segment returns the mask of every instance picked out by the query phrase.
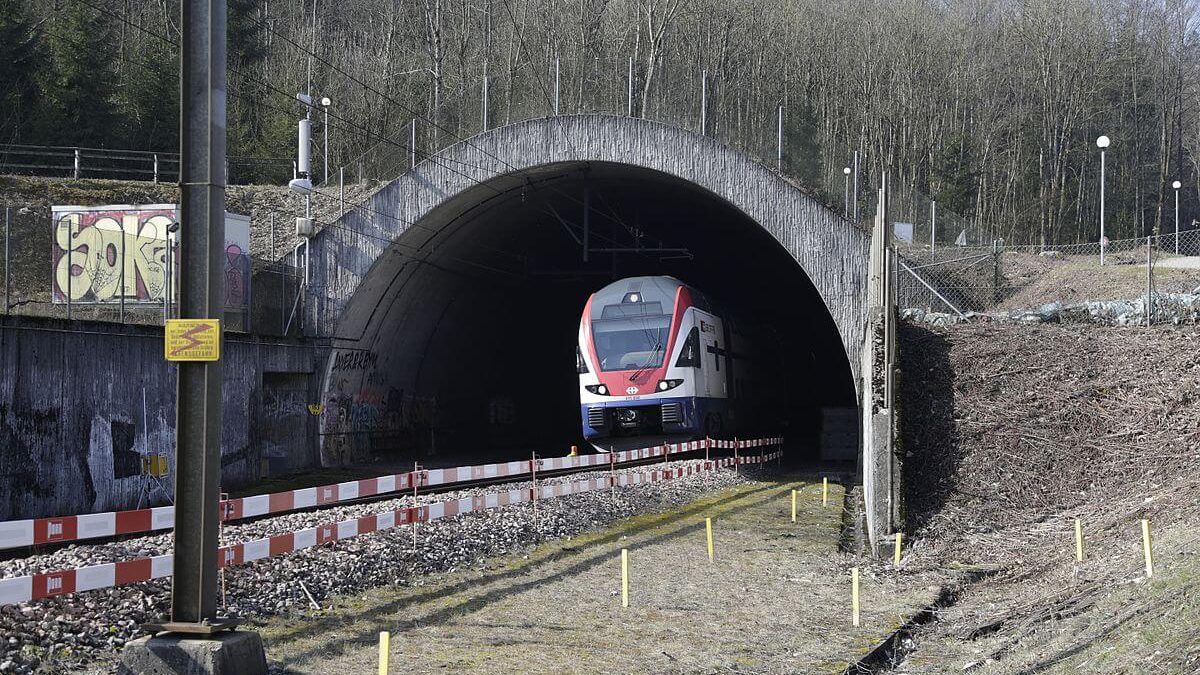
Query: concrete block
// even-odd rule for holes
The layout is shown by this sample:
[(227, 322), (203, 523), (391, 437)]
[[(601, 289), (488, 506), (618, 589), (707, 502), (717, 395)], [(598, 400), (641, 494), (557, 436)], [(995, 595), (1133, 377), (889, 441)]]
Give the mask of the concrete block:
[(263, 644), (258, 633), (251, 631), (223, 631), (212, 635), (209, 639), (201, 639), (192, 635), (168, 633), (140, 638), (126, 645), (117, 671), (118, 675), (267, 675), (267, 666)]

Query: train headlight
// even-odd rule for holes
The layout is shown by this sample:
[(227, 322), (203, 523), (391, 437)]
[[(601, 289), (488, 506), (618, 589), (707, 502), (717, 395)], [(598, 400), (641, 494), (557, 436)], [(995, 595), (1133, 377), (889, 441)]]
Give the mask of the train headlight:
[(585, 385), (585, 389), (591, 393), (598, 395), (604, 396), (608, 396), (608, 391), (607, 387), (603, 384), (596, 385)]
[(666, 391), (676, 387), (683, 383), (683, 379), (665, 379), (658, 382), (657, 389), (660, 391)]

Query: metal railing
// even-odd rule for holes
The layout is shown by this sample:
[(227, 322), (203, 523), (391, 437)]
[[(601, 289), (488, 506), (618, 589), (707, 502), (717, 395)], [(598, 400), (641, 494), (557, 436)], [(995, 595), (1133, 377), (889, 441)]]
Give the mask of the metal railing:
[[(61, 146), (14, 145), (0, 145), (0, 172), (24, 175), (80, 178), (101, 178), (129, 180), (177, 182), (179, 177), (179, 153)], [(268, 174), (284, 182), (290, 177), (294, 160), (285, 158), (228, 157), (226, 164), (226, 178), (232, 181), (241, 177), (250, 178)]]

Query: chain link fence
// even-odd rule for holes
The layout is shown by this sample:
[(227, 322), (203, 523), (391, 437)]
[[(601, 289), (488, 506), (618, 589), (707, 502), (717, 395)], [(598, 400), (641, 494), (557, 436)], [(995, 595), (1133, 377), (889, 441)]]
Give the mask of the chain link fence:
[[(167, 318), (178, 317), (179, 247), (172, 234), (160, 239), (126, 229), (108, 232), (99, 251), (88, 250), (69, 242), (70, 251), (65, 251), (56, 240), (56, 228), (49, 209), (43, 207), (6, 207), (0, 211), (3, 229), (3, 315), (30, 316), (143, 325), (162, 325)], [(228, 331), (269, 335), (300, 335), (304, 274), (293, 255), (277, 261), (238, 252), (227, 252), (224, 321)]]
[(941, 246), (919, 245), (897, 240), (896, 249), (899, 256), (897, 291), (900, 307), (961, 314), (969, 312), (1004, 312), (1034, 309), (1051, 303), (1070, 304), (1097, 301), (1140, 299), (1152, 308), (1149, 315), (1153, 318), (1156, 299), (1173, 296), (1200, 294), (1200, 230), (1185, 230), (1180, 233), (1111, 241), (1105, 245), (1102, 265), (1100, 242), (1055, 246), (1027, 245), (1009, 246), (998, 240), (990, 246)]

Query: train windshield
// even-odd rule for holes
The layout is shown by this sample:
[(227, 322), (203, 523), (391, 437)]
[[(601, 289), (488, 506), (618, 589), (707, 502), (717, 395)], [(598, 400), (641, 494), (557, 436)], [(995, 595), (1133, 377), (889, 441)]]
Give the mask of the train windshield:
[(604, 371), (618, 371), (660, 367), (665, 359), (670, 323), (669, 315), (660, 314), (648, 316), (593, 320), (592, 333), (596, 355), (599, 361), (600, 369)]

